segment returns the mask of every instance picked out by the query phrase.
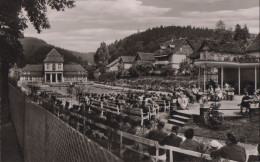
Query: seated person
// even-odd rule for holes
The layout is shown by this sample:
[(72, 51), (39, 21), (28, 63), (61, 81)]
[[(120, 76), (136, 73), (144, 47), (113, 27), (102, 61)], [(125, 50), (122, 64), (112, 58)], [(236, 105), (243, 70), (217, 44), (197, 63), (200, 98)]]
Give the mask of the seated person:
[(186, 94), (188, 98), (189, 96), (189, 98), (192, 103), (196, 102), (196, 95), (194, 95), (190, 86), (189, 85), (187, 89), (186, 87)]
[(259, 162), (260, 160), (260, 142), (257, 147), (258, 155), (249, 155), (248, 161), (246, 162)]
[(222, 100), (224, 97), (223, 98), (223, 93), (219, 85), (218, 84), (215, 90), (215, 91), (217, 94), (218, 100)]
[(199, 101), (201, 97), (201, 94), (200, 96), (199, 91), (196, 87), (196, 85), (193, 85), (192, 90), (193, 94), (196, 96), (196, 100)]
[(243, 113), (243, 108), (246, 108), (246, 112), (248, 112), (248, 110), (250, 107), (250, 102), (248, 100), (252, 99), (251, 98), (248, 94), (248, 92), (245, 92), (245, 94), (242, 99), (240, 106), (240, 110), (241, 108), (240, 112)]
[(129, 122), (130, 121), (129, 117), (124, 117), (123, 120), (123, 122), (120, 126), (120, 130), (124, 132), (127, 132), (130, 128), (131, 126)]
[[(160, 143), (162, 145), (167, 145), (177, 147), (181, 146), (180, 145), (180, 144), (183, 140), (182, 138), (177, 136), (179, 128), (179, 126), (173, 126), (171, 132), (171, 134), (164, 138)], [(173, 161), (178, 161), (179, 157), (180, 157), (178, 153), (177, 152), (173, 152)], [(167, 161), (170, 161), (169, 156), (169, 150), (167, 153)]]
[(255, 91), (252, 97), (253, 103), (259, 103), (260, 101), (260, 97), (257, 93), (256, 91)]
[(186, 129), (184, 133), (184, 135), (186, 138), (187, 139), (180, 144), (180, 148), (193, 151), (198, 152), (203, 152), (204, 149), (204, 145), (194, 140), (193, 141), (194, 131), (192, 128), (188, 128), (190, 129)]
[(185, 94), (181, 93), (178, 98), (177, 100), (180, 107), (180, 108), (184, 110), (185, 109), (189, 109), (187, 108), (189, 101), (188, 103), (188, 99)]
[(227, 133), (226, 144), (226, 145), (217, 150), (210, 153), (210, 155), (212, 158), (216, 158), (219, 157), (224, 158), (235, 161), (244, 162), (246, 161), (246, 152), (244, 147), (240, 146), (237, 145), (237, 141), (235, 136), (233, 134), (229, 133)]
[[(157, 129), (151, 130), (146, 137), (146, 138), (157, 141), (159, 142), (163, 140), (167, 135), (166, 131), (164, 129), (165, 123), (163, 122), (159, 122), (157, 126)], [(150, 147), (149, 150), (149, 154), (153, 156), (157, 155), (156, 154), (156, 148), (154, 147)], [(165, 151), (161, 149), (160, 148), (159, 153), (160, 156), (165, 154)]]
[(207, 154), (211, 154), (210, 153), (219, 149), (222, 147), (222, 143), (221, 145), (218, 141), (214, 140), (212, 140), (210, 143), (210, 147), (207, 149), (205, 153)]

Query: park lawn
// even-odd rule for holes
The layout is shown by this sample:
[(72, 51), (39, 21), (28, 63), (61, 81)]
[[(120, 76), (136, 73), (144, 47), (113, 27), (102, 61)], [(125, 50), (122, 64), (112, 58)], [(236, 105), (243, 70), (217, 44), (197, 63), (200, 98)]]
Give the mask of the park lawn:
[(247, 117), (240, 119), (233, 119), (225, 120), (223, 121), (223, 125), (218, 130), (214, 130), (194, 123), (188, 123), (183, 127), (180, 129), (180, 133), (184, 133), (185, 129), (189, 128), (193, 128), (195, 132), (195, 136), (199, 136), (209, 138), (224, 140), (226, 139), (226, 133), (230, 132), (234, 134), (240, 142), (254, 144), (259, 143), (260, 139), (260, 123), (259, 125), (260, 119), (260, 114), (258, 113), (256, 114), (255, 114), (251, 117)]

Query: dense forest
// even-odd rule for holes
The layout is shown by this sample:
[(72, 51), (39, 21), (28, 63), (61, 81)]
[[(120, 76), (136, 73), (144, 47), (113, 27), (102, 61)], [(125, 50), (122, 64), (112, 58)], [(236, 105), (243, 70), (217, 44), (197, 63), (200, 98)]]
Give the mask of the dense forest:
[[(135, 34), (129, 36), (121, 40), (117, 40), (113, 43), (107, 45), (109, 52), (110, 57), (109, 62), (111, 62), (117, 58), (122, 55), (129, 55), (134, 56), (138, 52), (154, 52), (159, 49), (161, 43), (171, 40), (171, 39), (188, 38), (194, 47), (195, 49), (199, 47), (202, 41), (206, 39), (215, 40), (219, 40), (221, 39), (227, 41), (238, 41), (242, 48), (245, 48), (251, 38), (248, 29), (246, 25), (242, 28), (238, 23), (235, 27), (235, 30), (230, 29), (226, 29), (225, 23), (220, 20), (216, 25), (216, 29), (201, 28), (189, 26), (171, 26), (163, 27), (165, 26), (155, 27), (147, 30), (143, 32), (139, 32)], [(98, 48), (97, 52), (101, 50)]]

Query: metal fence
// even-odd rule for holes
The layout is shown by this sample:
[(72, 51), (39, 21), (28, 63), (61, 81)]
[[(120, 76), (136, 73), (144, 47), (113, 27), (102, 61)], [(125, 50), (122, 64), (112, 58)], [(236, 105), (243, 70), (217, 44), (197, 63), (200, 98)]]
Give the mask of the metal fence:
[(122, 161), (118, 157), (85, 136), (80, 133), (52, 114), (43, 108), (36, 104), (31, 102), (21, 93), (14, 87), (11, 84), (9, 87), (9, 93), (11, 114), (12, 118), (17, 134), (18, 141), (20, 145), (25, 161), (60, 161), (64, 162), (69, 161), (69, 162), (76, 161), (91, 161), (95, 162), (114, 161)]

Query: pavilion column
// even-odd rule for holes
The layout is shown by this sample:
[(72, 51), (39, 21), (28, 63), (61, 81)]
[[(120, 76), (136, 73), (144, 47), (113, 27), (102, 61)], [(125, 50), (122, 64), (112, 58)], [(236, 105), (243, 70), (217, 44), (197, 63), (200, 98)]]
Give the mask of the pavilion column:
[(58, 76), (56, 72), (55, 76), (56, 74), (56, 80), (55, 80), (57, 84), (58, 82)]
[(255, 90), (257, 90), (257, 66), (255, 66)]
[(224, 71), (223, 66), (221, 66), (221, 88), (223, 91), (223, 87), (224, 77), (224, 73), (223, 75)]
[(50, 73), (50, 83), (52, 83), (52, 73)]
[(204, 92), (206, 89), (206, 65), (204, 68)]
[(238, 72), (238, 93), (240, 96), (241, 92), (241, 74), (240, 67), (239, 65)]
[(44, 82), (48, 81), (47, 80), (47, 74), (45, 72), (44, 77)]
[(201, 66), (199, 66), (199, 70), (198, 79), (198, 87), (201, 88), (201, 77), (200, 79), (201, 75), (200, 70), (201, 70)]

